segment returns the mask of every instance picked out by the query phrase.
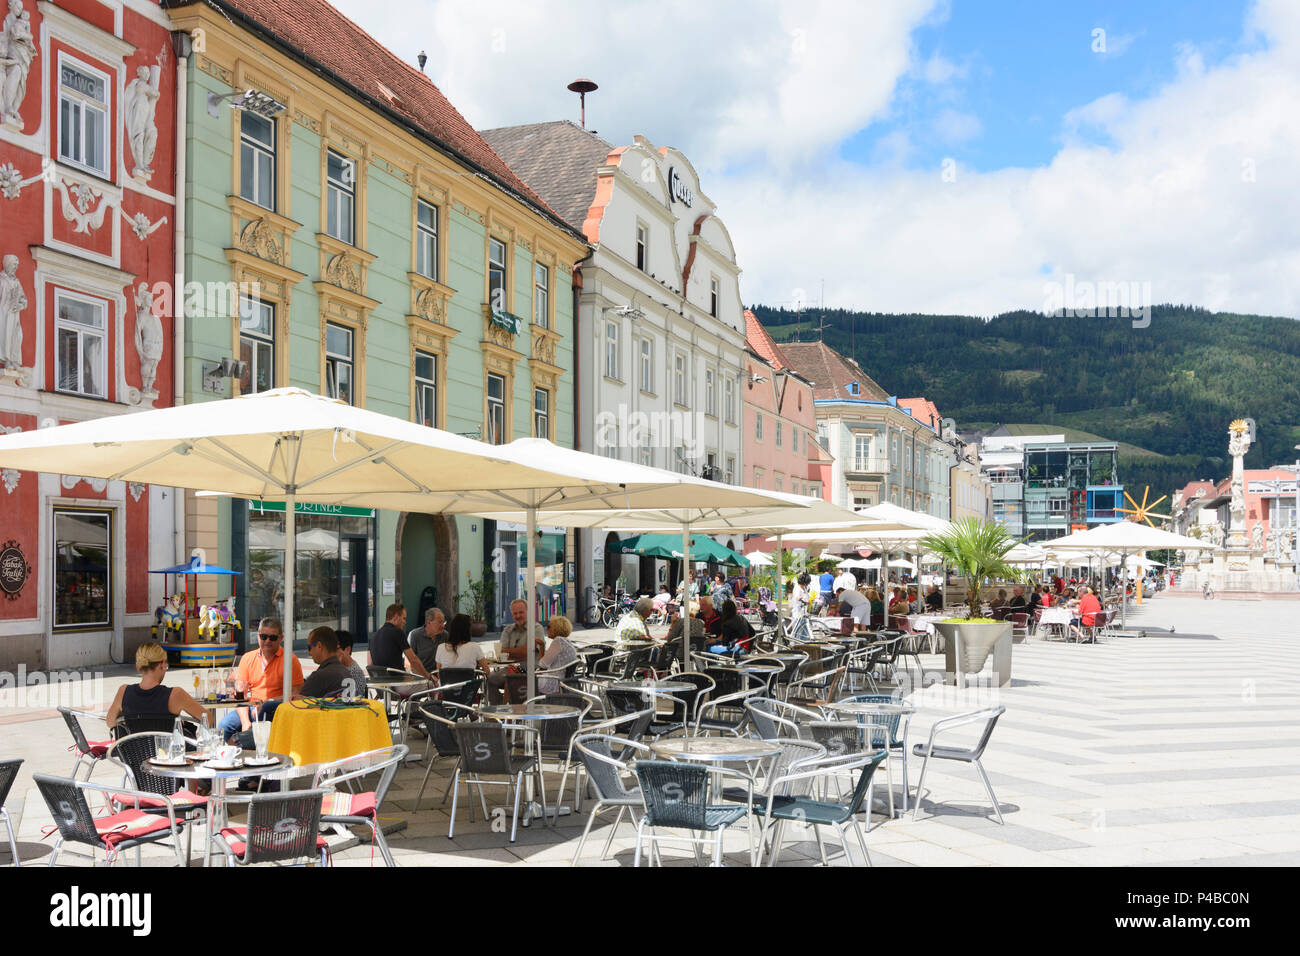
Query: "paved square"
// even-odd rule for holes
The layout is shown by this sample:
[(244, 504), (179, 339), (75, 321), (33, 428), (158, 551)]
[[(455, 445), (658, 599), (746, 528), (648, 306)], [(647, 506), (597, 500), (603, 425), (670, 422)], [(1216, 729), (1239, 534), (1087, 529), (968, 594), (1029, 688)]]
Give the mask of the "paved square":
[[(1115, 638), (1097, 646), (1035, 641), (1014, 647), (1012, 687), (970, 691), (969, 702), (1007, 706), (984, 758), (1006, 822), (998, 826), (975, 770), (964, 764), (933, 764), (927, 774), (920, 819), (888, 819), (878, 804), (866, 839), (874, 865), (1298, 865), (1300, 855), (1300, 602), (1230, 602), (1159, 595), (1130, 616), (1130, 623), (1176, 628), (1142, 638)], [(399, 865), (568, 864), (586, 819), (586, 812), (562, 818), (555, 829), (535, 824), (510, 845), (500, 817), (470, 822), (463, 790), (454, 840), (447, 840), (448, 814), (438, 803), (447, 780), (445, 760), (434, 772), (419, 813), (410, 812), (425, 769), (413, 763), (399, 773), (385, 809), (385, 820), (405, 820), (408, 826), (389, 841)], [(17, 820), (23, 862), (44, 864), (50, 842), (40, 837), (51, 818), (31, 781), (32, 771), (66, 774), (72, 763), (66, 727), (45, 708), (2, 712), (5, 754), (27, 760), (8, 805)], [(920, 691), (921, 709), (911, 725), (910, 742), (922, 742), (935, 719), (972, 707), (945, 690)], [(782, 865), (809, 865), (819, 858), (811, 833), (795, 832), (781, 855)], [(634, 828), (625, 821), (615, 835), (607, 865), (631, 865)], [(363, 843), (335, 853), (337, 866), (366, 866), (383, 862)], [(608, 829), (597, 825), (584, 846), (582, 865), (598, 865)], [(742, 830), (727, 837), (728, 863), (745, 864), (746, 836)], [(666, 863), (693, 863), (688, 849), (667, 848)], [(165, 866), (171, 855), (153, 850), (144, 860)], [(910, 782), (916, 787), (920, 759), (909, 760)], [(901, 775), (894, 760), (895, 797), (901, 797)], [(110, 696), (125, 675), (103, 681)], [(547, 770), (552, 795), (560, 777)], [(183, 681), (187, 672), (175, 671), (168, 678)], [(941, 658), (922, 656), (930, 667)], [(102, 769), (95, 779), (113, 779)]]

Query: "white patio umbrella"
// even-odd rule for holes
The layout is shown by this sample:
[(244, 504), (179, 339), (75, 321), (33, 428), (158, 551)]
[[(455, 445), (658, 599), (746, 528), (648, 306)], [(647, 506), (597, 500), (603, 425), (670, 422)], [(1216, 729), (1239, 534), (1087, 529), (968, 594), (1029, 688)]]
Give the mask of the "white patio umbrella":
[[(291, 387), (239, 398), (161, 409), (0, 436), (0, 467), (208, 490), (243, 497), (286, 502), (284, 613), (287, 636), (294, 636), (295, 505), (298, 501), (439, 513), (479, 513), (507, 508), (528, 509), (530, 542), (535, 535), (537, 510), (559, 504), (572, 510), (693, 501), (701, 512), (743, 505), (788, 505), (762, 493), (562, 449), (537, 439), (497, 447), (362, 409)], [(285, 667), (285, 698), (291, 694), (292, 668)], [(530, 633), (535, 616), (533, 600), (528, 600)], [(535, 583), (530, 560), (529, 594)]]
[[(1107, 524), (1052, 540), (1050, 544), (1051, 550), (1058, 553), (1081, 552), (1104, 552), (1116, 555), (1125, 563), (1130, 555), (1156, 549), (1197, 550), (1208, 550), (1214, 546), (1197, 539), (1162, 530), (1146, 524), (1126, 520)], [(1122, 613), (1122, 623), (1126, 623), (1127, 599), (1121, 601)]]
[(758, 567), (771, 567), (774, 563), (773, 558), (767, 553), (759, 551), (752, 551), (744, 555), (750, 562), (751, 566)]

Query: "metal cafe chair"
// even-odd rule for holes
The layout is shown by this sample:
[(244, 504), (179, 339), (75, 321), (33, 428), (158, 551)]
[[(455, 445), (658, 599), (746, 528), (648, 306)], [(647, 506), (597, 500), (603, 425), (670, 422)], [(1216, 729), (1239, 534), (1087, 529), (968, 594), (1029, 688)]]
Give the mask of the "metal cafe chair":
[[(351, 756), (318, 766), (312, 782), (312, 788), (329, 790), (323, 802), (321, 823), (341, 826), (364, 825), (370, 827), (373, 845), (378, 847), (387, 867), (395, 864), (379, 823), (379, 814), (396, 772), (409, 751), (407, 746), (400, 744)], [(373, 791), (352, 791), (352, 782), (378, 774)], [(347, 788), (340, 790), (340, 784), (348, 784)]]
[(167, 805), (161, 798), (166, 797), (177, 816), (187, 823), (186, 859), (190, 859), (192, 846), (192, 826), (198, 817), (206, 817), (208, 809), (208, 798), (183, 787), (180, 779), (150, 772), (147, 761), (155, 756), (160, 748), (166, 749), (171, 738), (171, 733), (143, 732), (119, 738), (110, 749), (105, 759), (120, 765), (124, 771), (124, 779), (130, 782), (136, 792), (158, 795), (150, 798), (133, 797), (123, 794), (111, 794), (108, 800), (117, 809), (136, 809), (153, 813), (165, 812)]
[[(997, 800), (987, 774), (982, 765), (981, 759), (998, 719), (1006, 710), (1005, 706), (998, 706), (941, 719), (933, 724), (927, 743), (914, 745), (913, 754), (924, 758), (918, 783), (917, 795), (913, 813), (913, 821), (919, 814), (923, 783), (930, 758), (953, 760), (974, 764), (987, 791), (999, 823), (1004, 823)], [(936, 746), (935, 740), (941, 734), (957, 727), (982, 721), (984, 725), (975, 746), (967, 748), (958, 747)]]
[(11, 857), (11, 865), (16, 867), (21, 865), (18, 853), (13, 829), (10, 817), (4, 805), (10, 791), (17, 776), (19, 768), (24, 761), (20, 758), (0, 760), (0, 819), (4, 824), (7, 834)]
[(596, 733), (584, 733), (574, 737), (573, 746), (594, 789), (597, 797), (575, 851), (571, 865), (576, 866), (590, 831), (597, 817), (607, 809), (618, 807), (618, 813), (611, 825), (601, 857), (606, 859), (618, 826), (629, 809), (634, 811), (643, 805), (638, 785), (625, 783), (624, 776), (634, 773), (628, 755), (649, 757), (653, 754), (648, 747), (620, 737)]
[(224, 798), (226, 803), (242, 803), (247, 805), (247, 824), (242, 826), (226, 826), (213, 836), (213, 841), (225, 855), (229, 865), (250, 865), (262, 863), (300, 863), (308, 866), (314, 858), (323, 866), (330, 866), (329, 844), (319, 833), (323, 801), (331, 792), (324, 789), (307, 790)]
[[(496, 721), (459, 721), (453, 729), (460, 753), (460, 761), (454, 773), (451, 787), (453, 796), (447, 838), (453, 838), (459, 792), (458, 783), (463, 773), (470, 788), (469, 796), (472, 816), (472, 788), (477, 784), (485, 818), (489, 815), (483, 785), (505, 785), (507, 802), (513, 785), (514, 799), (510, 843), (516, 841), (520, 799), (525, 774), (535, 774), (538, 779), (537, 795), (542, 805), (542, 814), (546, 815), (544, 781), (541, 777), (540, 766), (535, 747), (527, 746), (527, 738), (537, 736), (538, 728)], [(512, 751), (509, 738), (510, 733), (524, 734), (526, 744), (525, 749), (533, 753), (526, 756), (516, 756)], [(485, 780), (484, 776), (502, 776), (505, 780)]]
[[(630, 745), (639, 743), (648, 730), (654, 715), (652, 707), (640, 711), (623, 715), (580, 727), (580, 732), (571, 738), (556, 802), (557, 806), (555, 819), (558, 819), (558, 806), (562, 803), (570, 768), (574, 770), (575, 802), (580, 811), (584, 790), (581, 778), (585, 765), (580, 761), (574, 762), (574, 749), (578, 740), (587, 735), (603, 735), (626, 742)], [(621, 750), (616, 759), (624, 759)]]
[[(651, 760), (640, 760), (634, 764), (645, 812), (638, 823), (634, 866), (639, 866), (647, 827), (652, 848), (662, 839), (681, 840), (691, 844), (700, 863), (699, 846), (713, 844), (713, 865), (722, 863), (722, 840), (727, 827), (747, 817), (753, 804), (753, 778), (738, 770), (695, 763)], [(720, 794), (728, 781), (744, 787), (743, 803), (712, 804), (708, 802), (709, 793), (715, 790)], [(662, 828), (688, 831), (689, 835), (662, 837), (656, 832)], [(750, 852), (753, 858), (753, 829), (749, 828)], [(696, 836), (705, 833), (713, 836)]]
[[(114, 862), (122, 851), (135, 849), (137, 866), (140, 861), (139, 849), (144, 845), (171, 839), (177, 866), (185, 866), (187, 861), (182, 857), (179, 836), (183, 822), (178, 819), (174, 805), (169, 797), (116, 787), (110, 787), (36, 773), (33, 778), (60, 832), (47, 864), (52, 867), (68, 842), (91, 847), (91, 854), (66, 851), (94, 862), (96, 850), (103, 853), (107, 862)], [(95, 817), (85, 797), (88, 791), (121, 798), (157, 799), (166, 813), (150, 813), (134, 808)]]
[(70, 779), (77, 780), (83, 761), (91, 768), (87, 774), (87, 779), (93, 774), (94, 766), (105, 757), (112, 741), (89, 741), (80, 722), (81, 718), (94, 719), (93, 715), (87, 714), (61, 705), (57, 710), (64, 720), (73, 738), (72, 749), (76, 756)]

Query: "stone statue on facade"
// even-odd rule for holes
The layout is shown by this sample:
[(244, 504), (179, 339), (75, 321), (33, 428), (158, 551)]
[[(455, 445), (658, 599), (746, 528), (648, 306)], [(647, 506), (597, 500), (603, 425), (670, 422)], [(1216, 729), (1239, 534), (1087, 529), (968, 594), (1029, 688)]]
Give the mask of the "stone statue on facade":
[(1252, 550), (1262, 550), (1264, 539), (1264, 531), (1262, 523), (1258, 522), (1252, 527), (1251, 534), (1251, 546)]
[(162, 324), (153, 311), (154, 296), (149, 290), (146, 283), (140, 282), (135, 298), (136, 309), (135, 344), (140, 363), (142, 392), (156, 394), (153, 389), (158, 365), (163, 353), (164, 339)]
[(160, 81), (161, 67), (166, 55), (165, 50), (159, 53), (154, 66), (138, 66), (136, 78), (124, 90), (124, 120), (126, 137), (136, 162), (131, 175), (139, 179), (148, 180), (152, 174), (151, 164), (157, 144), (155, 113), (160, 94)]
[(38, 52), (32, 31), (30, 14), (24, 7), (22, 0), (9, 0), (9, 11), (0, 30), (0, 125), (10, 126), (20, 131), (25, 127), (19, 112), (26, 94), (28, 72)]
[(28, 307), (27, 297), (16, 274), (19, 262), (17, 255), (9, 254), (3, 257), (0, 273), (0, 336), (0, 364), (15, 370), (22, 367), (22, 340), (21, 312)]
[(1224, 530), (1222, 525), (1217, 522), (1209, 526), (1208, 536), (1212, 545), (1217, 548), (1222, 546), (1224, 539)]

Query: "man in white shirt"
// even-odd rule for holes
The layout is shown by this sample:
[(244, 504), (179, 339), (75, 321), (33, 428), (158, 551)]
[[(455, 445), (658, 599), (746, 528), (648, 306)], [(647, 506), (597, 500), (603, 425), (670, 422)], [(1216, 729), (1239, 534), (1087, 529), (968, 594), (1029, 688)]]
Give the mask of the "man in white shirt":
[(841, 603), (841, 614), (845, 606), (854, 618), (856, 623), (862, 628), (870, 624), (871, 608), (870, 601), (855, 589), (837, 589), (836, 598)]
[(856, 591), (858, 584), (856, 577), (851, 569), (845, 567), (839, 576), (834, 579), (833, 590), (838, 591), (842, 589), (848, 591)]

